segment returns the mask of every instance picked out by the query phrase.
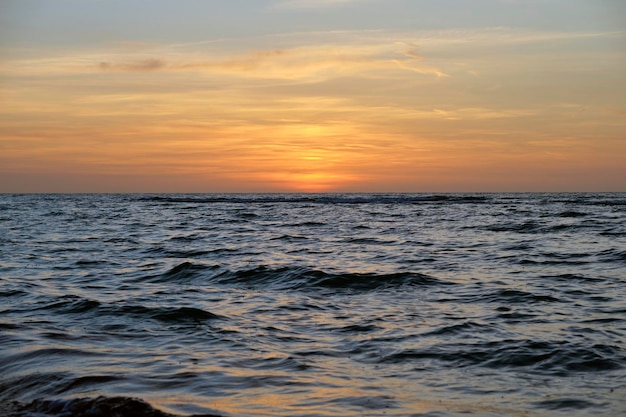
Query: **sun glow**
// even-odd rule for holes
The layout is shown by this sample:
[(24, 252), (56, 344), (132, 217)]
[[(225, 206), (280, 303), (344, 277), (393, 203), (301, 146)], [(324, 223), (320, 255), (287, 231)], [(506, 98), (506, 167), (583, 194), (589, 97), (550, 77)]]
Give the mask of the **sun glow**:
[(288, 190), (298, 192), (327, 192), (340, 190), (346, 187), (348, 183), (354, 181), (354, 177), (341, 172), (341, 165), (342, 157), (327, 151), (314, 151), (299, 153), (296, 150), (291, 157), (287, 158), (285, 165), (281, 167), (271, 175), (272, 181), (280, 183)]
[(326, 192), (340, 190), (347, 180), (340, 175), (320, 172), (318, 173), (312, 172), (310, 173), (298, 173), (289, 175), (287, 179), (287, 186), (295, 191), (304, 192)]

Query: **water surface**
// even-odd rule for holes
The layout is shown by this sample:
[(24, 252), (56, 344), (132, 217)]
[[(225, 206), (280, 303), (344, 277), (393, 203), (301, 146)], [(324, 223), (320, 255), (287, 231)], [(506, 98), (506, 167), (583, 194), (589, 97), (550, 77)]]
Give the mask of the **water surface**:
[(229, 416), (562, 416), (617, 416), (626, 414), (626, 194), (388, 194), (0, 195), (0, 397), (9, 415), (36, 416), (84, 415), (98, 409), (105, 415), (113, 408), (147, 416), (159, 410), (179, 415), (206, 414)]

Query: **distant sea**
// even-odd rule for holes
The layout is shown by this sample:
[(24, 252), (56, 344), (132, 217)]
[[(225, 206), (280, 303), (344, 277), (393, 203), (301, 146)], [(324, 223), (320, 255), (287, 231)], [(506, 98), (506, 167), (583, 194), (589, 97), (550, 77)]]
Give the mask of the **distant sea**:
[(0, 194), (0, 415), (13, 417), (206, 415), (242, 417), (271, 416), (626, 416), (626, 193), (534, 193), (516, 194)]

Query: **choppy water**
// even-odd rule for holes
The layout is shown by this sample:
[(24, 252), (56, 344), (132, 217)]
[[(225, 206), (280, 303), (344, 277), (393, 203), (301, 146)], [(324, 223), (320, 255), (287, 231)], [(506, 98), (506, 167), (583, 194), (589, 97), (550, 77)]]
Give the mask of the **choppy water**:
[(252, 195), (0, 195), (0, 403), (0, 414), (20, 416), (100, 415), (159, 415), (155, 409), (180, 415), (207, 414), (230, 416), (519, 416), (580, 415), (616, 416), (626, 414), (626, 194), (479, 194), (303, 195), (258, 194)]

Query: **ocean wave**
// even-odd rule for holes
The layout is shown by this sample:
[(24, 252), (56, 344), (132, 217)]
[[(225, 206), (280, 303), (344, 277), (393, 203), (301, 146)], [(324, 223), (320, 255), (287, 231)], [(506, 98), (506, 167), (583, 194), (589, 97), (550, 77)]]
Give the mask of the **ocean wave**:
[(116, 310), (122, 313), (146, 318), (150, 318), (158, 321), (175, 323), (189, 321), (197, 323), (223, 317), (202, 309), (190, 307), (151, 307), (153, 308), (142, 306), (124, 306)]
[[(75, 348), (51, 347), (37, 348), (36, 345), (27, 350), (20, 351), (10, 350), (0, 358), (0, 375), (8, 375), (26, 367), (31, 367), (34, 369), (38, 369), (42, 363), (50, 364), (56, 361), (62, 361), (71, 356), (75, 360), (98, 356), (100, 355), (96, 352)], [(31, 387), (39, 381), (39, 378), (35, 379), (27, 379), (20, 385), (16, 384), (14, 385), (19, 386), (18, 393)], [(0, 383), (0, 394), (9, 389), (13, 389), (13, 386), (4, 387)], [(52, 389), (51, 380), (43, 383), (48, 389)], [(53, 381), (59, 381), (58, 375)]]
[(568, 302), (568, 300), (545, 294), (541, 294), (513, 289), (499, 289), (486, 292), (481, 290), (449, 298), (441, 298), (437, 301), (448, 303), (456, 303), (461, 302), (465, 304), (475, 304), (479, 303), (500, 304), (504, 305), (496, 309), (499, 311), (510, 311), (510, 307), (505, 306), (512, 305), (521, 304), (525, 305), (541, 303), (561, 303)]
[(492, 225), (486, 227), (486, 230), (494, 232), (504, 232), (527, 233), (535, 233), (542, 229), (543, 225), (535, 221), (526, 221), (521, 223), (513, 222), (499, 223)]
[(140, 200), (145, 201), (176, 204), (181, 203), (212, 204), (218, 203), (241, 204), (250, 204), (254, 203), (263, 204), (290, 203), (333, 204), (408, 204), (431, 203), (464, 203), (481, 204), (493, 202), (495, 197), (491, 195), (459, 194), (338, 194), (270, 194), (266, 195), (252, 194), (229, 194), (225, 195), (212, 195), (208, 197), (204, 195), (177, 195), (165, 196), (161, 195), (140, 197)]
[(620, 370), (626, 366), (626, 354), (622, 348), (600, 344), (585, 346), (569, 342), (550, 342), (526, 340), (503, 340), (474, 344), (464, 344), (438, 345), (420, 349), (403, 349), (390, 354), (376, 357), (374, 361), (378, 363), (396, 363), (428, 361), (435, 361), (446, 362), (458, 367), (479, 367), (499, 369), (525, 369), (531, 373), (558, 376), (569, 376), (573, 373), (589, 373)]
[(592, 277), (581, 274), (563, 273), (565, 274), (545, 275), (541, 275), (540, 278), (553, 280), (560, 283), (570, 283), (579, 281), (580, 282), (601, 282), (606, 281), (606, 279), (597, 277)]
[(550, 399), (531, 403), (536, 408), (547, 410), (560, 411), (564, 412), (567, 411), (578, 411), (590, 408), (594, 408), (601, 409), (607, 405), (607, 403), (598, 403), (577, 398), (565, 397)]
[(97, 301), (88, 299), (73, 295), (65, 295), (54, 299), (48, 304), (39, 308), (42, 310), (52, 310), (56, 313), (63, 314), (82, 314), (99, 308), (101, 304)]
[(626, 264), (626, 250), (610, 249), (601, 252), (597, 254), (598, 261), (608, 263), (617, 263)]
[(179, 264), (162, 274), (150, 276), (139, 279), (139, 281), (158, 283), (191, 283), (207, 285), (234, 286), (247, 288), (270, 289), (275, 290), (322, 289), (368, 291), (416, 286), (453, 285), (452, 282), (443, 281), (428, 275), (415, 272), (400, 272), (387, 274), (365, 273), (331, 273), (303, 267), (284, 267), (272, 268), (265, 266), (260, 266), (250, 269), (232, 270), (213, 265), (208, 266), (189, 262)]
[(575, 218), (588, 216), (588, 214), (579, 211), (569, 210), (568, 211), (564, 211), (558, 214), (559, 217), (570, 218)]
[(370, 291), (415, 286), (446, 285), (451, 283), (442, 281), (428, 275), (412, 272), (402, 272), (387, 274), (363, 273), (331, 273), (305, 268), (295, 267), (270, 268), (261, 266), (250, 270), (226, 271), (214, 277), (211, 281), (215, 283), (227, 285), (240, 285), (250, 288), (261, 288), (278, 290), (313, 289), (319, 288), (324, 289), (356, 291)]
[[(506, 233), (533, 234), (543, 234), (569, 232), (585, 229), (592, 229), (596, 226), (589, 226), (582, 223), (573, 224), (561, 223), (554, 224), (550, 222), (532, 221), (520, 222), (522, 223), (512, 222), (506, 222), (498, 223), (486, 226), (485, 230), (492, 232)], [(476, 226), (470, 226), (469, 229), (473, 229)]]
[[(0, 196), (2, 226), (0, 276), (0, 416), (40, 417), (65, 415), (110, 414), (113, 405), (130, 414), (162, 416), (155, 408), (171, 413), (214, 413), (245, 417), (268, 415), (284, 417), (382, 415), (518, 415), (619, 415), (624, 408), (626, 295), (624, 283), (624, 194), (384, 194), (192, 194)], [(131, 396), (149, 402), (143, 409)], [(10, 413), (2, 411), (7, 402), (14, 405)]]
[(493, 330), (493, 326), (469, 321), (464, 323), (444, 326), (441, 327), (423, 334), (422, 336), (446, 336), (461, 335), (467, 332), (474, 333), (486, 331), (488, 332)]
[[(114, 318), (127, 317), (145, 320), (145, 319), (171, 323), (182, 322), (192, 322), (197, 323), (225, 317), (199, 308), (186, 306), (149, 306), (128, 304), (124, 302), (105, 303), (73, 295), (54, 297), (37, 309), (27, 305), (21, 307), (23, 312), (29, 314), (33, 311), (42, 310), (46, 311), (50, 314), (72, 316), (81, 320), (108, 317)], [(42, 333), (54, 336), (55, 332)]]
[[(149, 404), (141, 399), (125, 397), (107, 397), (101, 396), (96, 398), (59, 399), (55, 400), (43, 399), (38, 399), (26, 404), (15, 401), (8, 401), (0, 406), (0, 415), (7, 417), (175, 417), (175, 415), (163, 412), (154, 408)], [(201, 414), (188, 417), (221, 417), (215, 414)]]
[(219, 266), (215, 266), (213, 265), (209, 266), (201, 264), (196, 264), (189, 262), (182, 262), (161, 274), (140, 278), (139, 281), (144, 281), (157, 283), (185, 282), (195, 278), (205, 276), (201, 274), (206, 271), (219, 269)]
[(352, 238), (347, 238), (342, 242), (344, 243), (362, 245), (379, 245), (377, 246), (386, 245), (391, 245), (399, 243), (394, 240), (387, 240), (376, 238), (370, 237)]

